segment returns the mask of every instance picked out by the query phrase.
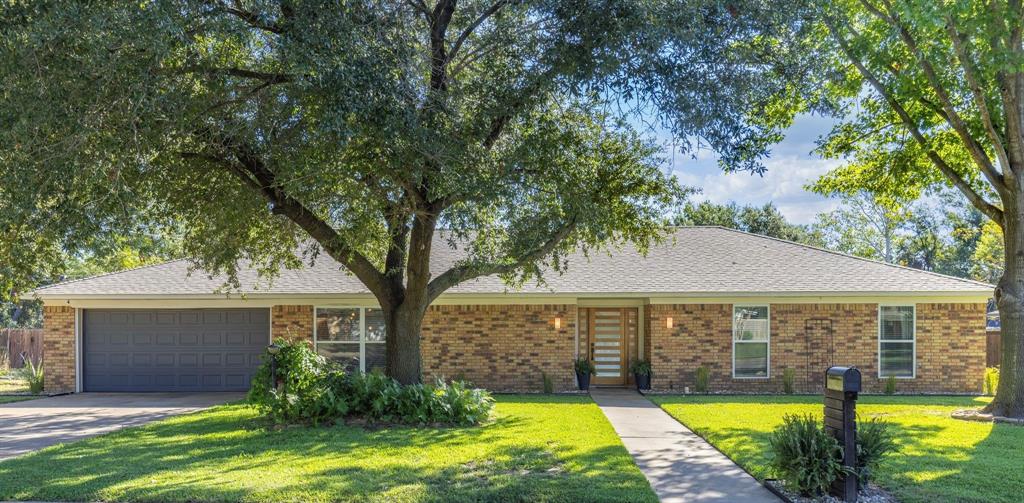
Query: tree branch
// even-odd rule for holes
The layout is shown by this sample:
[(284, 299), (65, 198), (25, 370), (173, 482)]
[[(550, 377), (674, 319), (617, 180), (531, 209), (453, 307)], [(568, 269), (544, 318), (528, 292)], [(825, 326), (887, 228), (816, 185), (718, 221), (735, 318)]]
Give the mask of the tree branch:
[(449, 54), (449, 59), (454, 59), (462, 45), (471, 34), (487, 19), (496, 13), (496, 12), (509, 3), (509, 0), (498, 0), (489, 7), (481, 14), (464, 30), (461, 33), (453, 44)]
[(904, 107), (879, 80), (860, 60), (853, 52), (837, 27), (834, 21), (826, 15), (825, 20), (826, 25), (847, 58), (854, 64), (858, 71), (889, 104), (897, 114), (915, 140), (919, 143), (929, 159), (968, 199), (976, 208), (1001, 226), (1003, 221), (1002, 210), (987, 201), (965, 180), (929, 145), (927, 140)]
[(943, 117), (958, 135), (981, 171), (1000, 194), (1005, 194), (1006, 185), (1002, 175), (992, 164), (991, 160), (984, 148), (972, 135), (963, 119), (955, 108), (949, 94), (943, 86), (933, 66), (921, 49), (916, 40), (905, 25), (898, 19), (897, 14), (893, 13), (891, 6), (886, 0), (882, 0), (889, 12), (885, 12), (875, 6), (869, 0), (861, 0), (862, 5), (875, 16), (895, 29), (916, 59), (934, 92), (939, 99), (941, 106), (945, 113)]
[(224, 11), (240, 19), (249, 25), (255, 28), (277, 34), (282, 34), (284, 30), (278, 23), (274, 22), (266, 23), (257, 15), (254, 12), (243, 9), (239, 1), (232, 1), (233, 7), (218, 1), (218, 6)]
[(430, 90), (447, 90), (447, 71), (448, 57), (445, 46), (446, 40), (446, 32), (455, 9), (455, 0), (439, 0), (430, 16), (431, 26), (430, 25), (431, 58)]
[(274, 172), (266, 166), (260, 158), (246, 146), (227, 142), (222, 142), (233, 154), (235, 160), (210, 154), (185, 152), (181, 154), (186, 158), (200, 158), (224, 167), (241, 179), (244, 184), (265, 198), (272, 206), (272, 213), (283, 215), (303, 229), (327, 251), (329, 255), (347, 268), (382, 302), (394, 298), (395, 292), (387, 285), (383, 274), (363, 255), (346, 244), (333, 227), (284, 190), (280, 185)]
[(230, 76), (260, 80), (270, 84), (276, 84), (289, 82), (293, 81), (295, 77), (289, 74), (257, 71), (248, 69), (233, 67), (184, 66), (173, 70), (179, 73), (200, 73), (215, 76)]
[(965, 45), (965, 40), (959, 32), (954, 19), (952, 15), (948, 15), (946, 29), (953, 43), (954, 49), (964, 71), (965, 77), (972, 92), (973, 97), (987, 135), (992, 145), (999, 163), (1003, 168), (1004, 172), (1012, 173), (1012, 167), (998, 131), (994, 124), (986, 97), (980, 82), (980, 76), (975, 68)]
[(509, 263), (474, 264), (470, 263), (454, 266), (432, 280), (428, 286), (428, 296), (429, 302), (433, 302), (440, 294), (459, 283), (479, 277), (500, 274), (508, 274), (530, 263), (541, 259), (551, 254), (559, 244), (563, 242), (577, 227), (577, 220), (575, 216), (570, 219), (557, 231), (549, 237), (546, 241)]

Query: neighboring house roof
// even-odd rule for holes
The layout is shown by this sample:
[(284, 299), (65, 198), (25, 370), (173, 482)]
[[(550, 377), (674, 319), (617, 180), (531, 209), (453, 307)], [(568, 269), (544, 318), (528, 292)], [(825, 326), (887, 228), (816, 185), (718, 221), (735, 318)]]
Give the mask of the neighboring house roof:
[[(800, 294), (851, 294), (898, 293), (983, 295), (992, 292), (992, 285), (870, 260), (768, 237), (717, 227), (681, 227), (675, 229), (666, 242), (651, 247), (646, 257), (629, 245), (613, 253), (591, 253), (589, 259), (581, 254), (568, 258), (568, 270), (563, 274), (548, 271), (543, 284), (529, 283), (518, 289), (510, 289), (496, 277), (485, 277), (463, 283), (450, 290), (450, 294), (649, 294), (653, 295)], [(42, 298), (97, 297), (199, 296), (217, 294), (224, 285), (223, 278), (212, 278), (200, 271), (189, 274), (189, 262), (180, 260), (162, 264), (61, 283), (38, 289), (34, 293)], [(239, 271), (240, 293), (251, 295), (329, 295), (368, 294), (368, 290), (337, 262), (323, 255), (313, 265), (293, 270), (284, 270), (270, 283), (259, 278), (255, 269), (243, 268)], [(443, 272), (462, 255), (439, 236), (433, 246), (432, 268), (435, 274)]]

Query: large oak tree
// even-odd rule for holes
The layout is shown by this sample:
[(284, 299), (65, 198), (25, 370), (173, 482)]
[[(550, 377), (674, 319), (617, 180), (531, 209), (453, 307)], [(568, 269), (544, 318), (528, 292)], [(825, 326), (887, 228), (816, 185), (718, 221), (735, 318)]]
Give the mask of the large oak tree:
[(1003, 230), (1006, 266), (994, 292), (1002, 323), (1002, 358), (999, 388), (989, 411), (1024, 418), (1024, 44), (1024, 7), (1019, 0), (834, 0), (821, 3), (820, 54), (833, 53), (831, 91), (855, 101), (848, 116), (825, 140), (821, 149), (826, 155), (849, 158), (853, 161), (817, 184), (828, 192), (850, 192), (865, 189), (886, 197), (909, 199), (934, 186), (951, 186)]
[[(809, 63), (801, 46), (804, 4), (780, 1), (407, 0), (403, 1), (196, 0), (121, 2), (11, 1), (0, 7), (0, 211), (5, 291), (24, 285), (34, 270), (51, 266), (57, 251), (99, 234), (172, 224), (184, 229), (184, 253), (203, 269), (232, 279), (239, 263), (251, 263), (271, 278), (281, 267), (296, 267), (324, 252), (340, 263), (375, 296), (386, 316), (388, 373), (404, 383), (420, 380), (419, 328), (427, 306), (450, 287), (483, 275), (500, 275), (510, 283), (539, 279), (541, 270), (562, 270), (566, 253), (579, 248), (594, 250), (631, 242), (642, 248), (662, 235), (664, 216), (686, 192), (660, 168), (657, 149), (630, 125), (648, 122), (669, 128), (682, 147), (708, 146), (720, 153), (726, 168), (752, 170), (798, 109), (778, 106), (780, 99), (799, 95)], [(443, 230), (446, 246), (460, 246), (466, 257), (447, 270), (432, 270), (430, 258), (435, 235)]]

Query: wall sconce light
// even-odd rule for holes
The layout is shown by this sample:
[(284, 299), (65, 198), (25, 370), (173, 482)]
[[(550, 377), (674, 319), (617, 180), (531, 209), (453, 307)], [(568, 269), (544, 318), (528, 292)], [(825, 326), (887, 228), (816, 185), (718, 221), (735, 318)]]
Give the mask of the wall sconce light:
[(561, 317), (557, 315), (554, 319), (554, 326), (556, 330), (560, 330), (561, 328)]
[(668, 329), (672, 329), (674, 326), (673, 318), (671, 317), (667, 317), (666, 320), (666, 328)]

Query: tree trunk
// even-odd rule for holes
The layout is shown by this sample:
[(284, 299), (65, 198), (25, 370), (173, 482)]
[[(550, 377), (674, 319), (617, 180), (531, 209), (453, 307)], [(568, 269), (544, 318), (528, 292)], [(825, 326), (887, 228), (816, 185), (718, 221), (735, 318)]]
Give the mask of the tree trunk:
[(415, 303), (406, 302), (395, 308), (384, 308), (385, 313), (387, 364), (387, 374), (403, 384), (413, 384), (420, 383), (422, 378), (420, 343), (421, 327), (426, 307), (421, 307)]
[(1005, 269), (996, 289), (995, 298), (999, 311), (1001, 327), (1001, 348), (1000, 377), (996, 395), (992, 403), (985, 409), (989, 412), (1009, 417), (1024, 418), (1024, 368), (1021, 364), (1024, 353), (1024, 337), (1020, 337), (1024, 331), (1024, 209), (1019, 206), (1024, 200), (1024, 195), (1019, 194), (1015, 201), (1005, 197), (1004, 221)]

